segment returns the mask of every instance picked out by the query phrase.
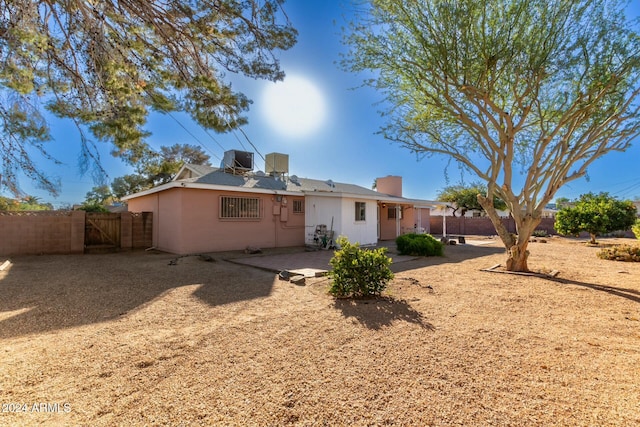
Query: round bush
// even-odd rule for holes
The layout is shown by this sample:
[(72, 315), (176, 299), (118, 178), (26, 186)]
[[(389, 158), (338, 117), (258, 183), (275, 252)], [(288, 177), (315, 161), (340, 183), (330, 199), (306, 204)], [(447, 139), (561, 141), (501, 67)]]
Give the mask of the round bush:
[(408, 234), (402, 235), (396, 238), (396, 245), (399, 253), (403, 255), (420, 256), (442, 256), (444, 245), (429, 234)]
[(335, 251), (334, 256), (329, 262), (333, 268), (329, 273), (332, 282), (329, 292), (333, 295), (339, 297), (380, 295), (394, 275), (390, 269), (391, 259), (385, 255), (388, 248), (382, 248), (370, 250), (360, 248), (358, 244), (351, 244), (343, 235), (336, 239), (340, 249)]

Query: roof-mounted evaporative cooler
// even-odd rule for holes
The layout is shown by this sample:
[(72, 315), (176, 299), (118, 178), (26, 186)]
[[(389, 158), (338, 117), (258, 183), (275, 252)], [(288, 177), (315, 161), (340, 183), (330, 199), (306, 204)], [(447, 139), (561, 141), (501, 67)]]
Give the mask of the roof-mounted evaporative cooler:
[(253, 153), (244, 151), (234, 150), (229, 150), (224, 153), (224, 157), (221, 166), (225, 171), (233, 173), (242, 173), (254, 170), (253, 169)]
[(270, 175), (275, 176), (281, 176), (289, 173), (289, 157), (287, 154), (275, 153), (270, 153), (265, 156), (265, 172)]

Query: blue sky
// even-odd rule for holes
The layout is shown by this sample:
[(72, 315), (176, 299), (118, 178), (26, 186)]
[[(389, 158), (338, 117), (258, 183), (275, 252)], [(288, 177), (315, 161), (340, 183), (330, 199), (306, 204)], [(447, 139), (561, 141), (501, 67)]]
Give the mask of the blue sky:
[[(293, 86), (243, 78), (234, 78), (234, 88), (243, 92), (254, 101), (248, 116), (249, 122), (243, 129), (255, 147), (251, 146), (239, 132), (221, 135), (203, 131), (184, 114), (161, 115), (151, 114), (147, 127), (153, 134), (148, 141), (154, 148), (175, 143), (201, 145), (211, 157), (212, 165), (218, 166), (224, 151), (232, 149), (253, 151), (256, 169), (264, 170), (264, 162), (260, 155), (276, 152), (288, 154), (290, 174), (302, 177), (352, 183), (370, 188), (375, 178), (390, 175), (403, 176), (404, 197), (434, 200), (438, 191), (448, 184), (458, 184), (461, 174), (454, 163), (448, 167), (449, 183), (444, 179), (448, 158), (438, 157), (418, 159), (415, 154), (375, 134), (384, 123), (375, 104), (382, 96), (369, 88), (359, 88), (363, 77), (342, 71), (336, 64), (345, 48), (341, 42), (341, 30), (355, 7), (346, 0), (329, 0), (317, 1), (289, 0), (285, 5), (286, 12), (299, 33), (298, 43), (290, 50), (280, 54), (281, 65), (289, 77), (285, 80), (313, 86)], [(26, 178), (20, 181), (23, 191), (59, 206), (82, 202), (86, 194), (95, 184), (90, 175), (81, 176), (77, 167), (77, 158), (80, 151), (78, 134), (70, 123), (57, 121), (53, 125), (54, 140), (49, 146), (50, 152), (65, 164), (58, 167), (42, 162), (41, 167), (62, 180), (62, 193), (56, 198), (34, 187)], [(588, 191), (606, 191), (620, 198), (640, 198), (640, 140), (624, 153), (612, 153), (595, 162), (589, 170), (589, 180), (574, 181), (561, 189), (555, 196), (574, 198)], [(300, 113), (287, 127), (299, 132), (285, 132), (273, 122), (281, 119), (268, 113), (286, 109), (280, 104), (292, 90), (299, 95), (290, 100)], [(112, 179), (132, 172), (132, 168), (109, 154), (110, 146), (101, 143), (102, 163)], [(630, 12), (634, 17), (640, 15), (640, 3), (635, 1)], [(473, 177), (466, 177), (466, 182), (473, 181)]]

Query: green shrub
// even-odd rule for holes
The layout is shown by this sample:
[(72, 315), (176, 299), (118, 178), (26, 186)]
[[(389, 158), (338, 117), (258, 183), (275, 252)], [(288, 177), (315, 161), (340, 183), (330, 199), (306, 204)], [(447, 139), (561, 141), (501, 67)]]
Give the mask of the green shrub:
[(78, 209), (78, 210), (82, 210), (88, 212), (102, 213), (106, 213), (110, 211), (104, 206), (99, 203), (95, 202), (84, 202)]
[(429, 234), (415, 234), (405, 234), (396, 238), (396, 244), (399, 254), (417, 256), (442, 256), (444, 245)]
[(330, 264), (333, 268), (329, 273), (332, 282), (329, 292), (334, 296), (339, 297), (380, 295), (394, 275), (390, 269), (391, 260), (386, 254), (387, 248), (382, 248), (370, 250), (360, 248), (358, 244), (351, 244), (346, 237), (340, 236), (337, 240), (340, 249), (336, 250)]
[(630, 229), (637, 219), (637, 209), (630, 200), (621, 201), (605, 193), (594, 194), (588, 193), (580, 196), (573, 207), (565, 207), (555, 214), (554, 228), (561, 235), (576, 235), (584, 231), (589, 233), (591, 237), (590, 244), (596, 244), (596, 236), (617, 231)]
[(549, 234), (548, 234), (547, 230), (539, 229), (537, 229), (533, 231), (532, 236), (537, 237), (548, 237)]
[(635, 223), (632, 227), (632, 230), (637, 239), (640, 239), (640, 219), (637, 219)]
[(622, 245), (612, 247), (603, 249), (598, 252), (597, 256), (602, 259), (619, 261), (634, 262), (640, 262), (640, 246)]

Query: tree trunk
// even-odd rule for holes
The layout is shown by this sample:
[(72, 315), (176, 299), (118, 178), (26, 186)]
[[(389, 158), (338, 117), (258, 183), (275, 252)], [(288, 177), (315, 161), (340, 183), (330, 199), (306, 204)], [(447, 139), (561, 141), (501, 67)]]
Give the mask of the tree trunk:
[(502, 222), (493, 205), (493, 201), (490, 199), (479, 194), (477, 197), (480, 204), (483, 208), (490, 219), (498, 235), (507, 249), (511, 247), (515, 244), (515, 236), (508, 231)]
[(520, 239), (520, 234), (518, 237), (518, 242), (506, 250), (508, 257), (506, 263), (506, 270), (516, 272), (529, 272), (528, 263), (529, 251), (527, 250), (528, 242), (530, 236), (525, 240), (521, 242)]
[(595, 245), (597, 244), (596, 238), (596, 234), (591, 234), (590, 232), (590, 244)]
[(507, 256), (506, 267), (507, 271), (520, 272), (525, 272), (529, 271), (527, 262), (529, 254), (527, 247), (531, 236), (536, 226), (540, 223), (541, 219), (530, 216), (526, 216), (515, 219), (517, 235), (508, 232), (497, 213), (493, 205), (493, 200), (478, 194), (478, 200), (491, 220), (507, 251)]

